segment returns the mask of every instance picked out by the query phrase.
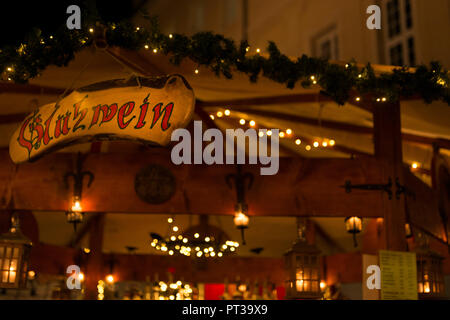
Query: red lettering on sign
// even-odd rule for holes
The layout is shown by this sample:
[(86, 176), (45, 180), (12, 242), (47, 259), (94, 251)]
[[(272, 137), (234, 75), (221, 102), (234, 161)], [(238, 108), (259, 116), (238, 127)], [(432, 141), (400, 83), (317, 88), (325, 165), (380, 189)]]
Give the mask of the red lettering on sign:
[(29, 151), (27, 152), (31, 152), (32, 146), (32, 144), (30, 140), (26, 140), (24, 136), (24, 132), (28, 125), (31, 119), (27, 119), (23, 124), (20, 130), (20, 132), (18, 138), (18, 142), (20, 146), (24, 147)]
[(124, 117), (126, 117), (130, 115), (133, 110), (135, 105), (134, 102), (127, 102), (122, 106), (120, 107), (117, 118), (118, 124), (121, 129), (125, 129), (129, 124), (135, 117), (136, 116), (134, 116), (126, 122), (124, 122)]
[(161, 108), (163, 104), (164, 103), (160, 103), (156, 105), (155, 105), (153, 109), (154, 114), (152, 123), (151, 128), (151, 130), (158, 121), (161, 116), (161, 112), (164, 111), (164, 115), (162, 120), (161, 121), (161, 128), (163, 131), (167, 130), (170, 126), (169, 120), (172, 113), (174, 104), (172, 103), (167, 104), (161, 111)]
[(103, 111), (103, 115), (102, 120), (99, 125), (99, 126), (103, 123), (107, 122), (113, 119), (117, 112), (118, 106), (115, 102), (114, 104), (109, 105), (111, 106), (105, 105), (101, 106), (101, 110)]
[(74, 104), (74, 115), (73, 120), (75, 120), (79, 115), (80, 117), (76, 123), (75, 124), (72, 131), (74, 132), (80, 128), (84, 130), (85, 129), (85, 125), (79, 125), (80, 123), (85, 117), (88, 110), (87, 108), (82, 109), (81, 112), (79, 111), (82, 101), (81, 102)]
[(50, 137), (49, 130), (50, 132), (50, 125), (52, 120), (55, 113), (55, 110), (48, 118), (45, 122), (45, 127), (43, 141), (44, 145), (47, 145), (53, 138), (54, 137)]
[[(57, 120), (56, 123), (54, 136), (57, 138), (59, 137), (62, 132), (63, 135), (67, 135), (68, 134), (70, 129), (68, 126), (69, 116), (70, 118), (71, 113), (69, 112), (65, 114), (67, 115), (59, 115)], [(61, 128), (61, 122), (63, 119), (63, 124)]]
[(143, 127), (146, 123), (144, 120), (147, 113), (149, 103), (144, 100), (145, 103), (140, 106), (141, 109), (137, 124), (136, 125), (134, 128), (137, 129), (139, 129)]

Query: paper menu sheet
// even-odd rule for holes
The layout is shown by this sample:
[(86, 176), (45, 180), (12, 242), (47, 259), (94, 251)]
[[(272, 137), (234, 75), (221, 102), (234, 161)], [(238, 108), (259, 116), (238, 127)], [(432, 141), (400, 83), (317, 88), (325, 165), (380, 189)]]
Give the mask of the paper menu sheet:
[(381, 272), (381, 300), (418, 300), (417, 283), (416, 253), (383, 250), (379, 250), (379, 260)]

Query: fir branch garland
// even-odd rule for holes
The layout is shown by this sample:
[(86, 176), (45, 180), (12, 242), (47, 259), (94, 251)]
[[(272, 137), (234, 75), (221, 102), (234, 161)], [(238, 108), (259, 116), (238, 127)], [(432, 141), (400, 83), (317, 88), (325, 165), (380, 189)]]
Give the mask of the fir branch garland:
[(136, 27), (130, 22), (113, 23), (101, 22), (80, 30), (68, 30), (64, 25), (54, 35), (43, 35), (38, 29), (31, 33), (19, 47), (7, 46), (0, 48), (0, 69), (4, 80), (24, 83), (37, 76), (50, 65), (66, 66), (81, 49), (94, 45), (96, 40), (95, 35), (99, 28), (105, 30), (105, 37), (108, 45), (133, 50), (149, 49), (161, 52), (169, 57), (171, 63), (178, 65), (185, 59), (189, 59), (201, 66), (209, 67), (216, 75), (231, 79), (234, 70), (247, 74), (251, 82), (256, 82), (260, 76), (285, 85), (289, 88), (294, 88), (298, 83), (306, 88), (316, 83), (322, 88), (321, 92), (342, 105), (350, 99), (350, 93), (352, 88), (361, 94), (370, 93), (377, 97), (384, 97), (392, 102), (403, 96), (419, 95), (427, 104), (440, 99), (450, 105), (449, 74), (438, 62), (431, 62), (429, 66), (421, 65), (412, 73), (405, 67), (396, 68), (392, 73), (386, 73), (376, 76), (370, 64), (360, 70), (353, 61), (344, 66), (332, 64), (325, 60), (304, 55), (293, 61), (281, 53), (274, 42), (269, 42), (267, 49), (268, 54), (267, 58), (259, 54), (248, 55), (249, 44), (242, 40), (238, 47), (234, 41), (223, 36), (209, 32), (199, 32), (190, 37), (181, 34), (165, 35), (159, 31), (158, 22), (155, 17), (148, 17), (149, 24), (146, 28)]

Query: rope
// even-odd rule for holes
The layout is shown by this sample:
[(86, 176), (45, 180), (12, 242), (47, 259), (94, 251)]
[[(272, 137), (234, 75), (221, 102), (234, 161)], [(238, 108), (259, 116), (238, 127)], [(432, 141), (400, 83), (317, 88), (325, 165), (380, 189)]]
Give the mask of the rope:
[(71, 90), (76, 82), (80, 77), (89, 65), (93, 59), (95, 55), (95, 52), (93, 53), (83, 68), (82, 67), (80, 71), (77, 75), (73, 80), (71, 83), (58, 98), (55, 104), (55, 108), (59, 106), (58, 105), (62, 98), (64, 98), (68, 91)]
[(125, 71), (130, 73), (130, 77), (128, 79), (124, 80), (124, 82), (128, 82), (131, 78), (135, 77), (140, 88), (141, 88), (141, 85), (138, 78), (139, 78), (139, 74), (136, 73), (132, 68), (128, 66), (119, 59), (113, 54), (106, 50), (106, 51), (109, 55), (111, 57), (119, 64), (125, 69)]

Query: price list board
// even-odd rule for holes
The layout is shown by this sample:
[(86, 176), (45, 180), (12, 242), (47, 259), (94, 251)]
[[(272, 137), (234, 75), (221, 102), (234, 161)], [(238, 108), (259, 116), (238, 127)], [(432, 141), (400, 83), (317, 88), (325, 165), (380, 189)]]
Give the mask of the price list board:
[(418, 300), (417, 283), (416, 253), (383, 250), (379, 250), (379, 260), (381, 272), (381, 300)]

